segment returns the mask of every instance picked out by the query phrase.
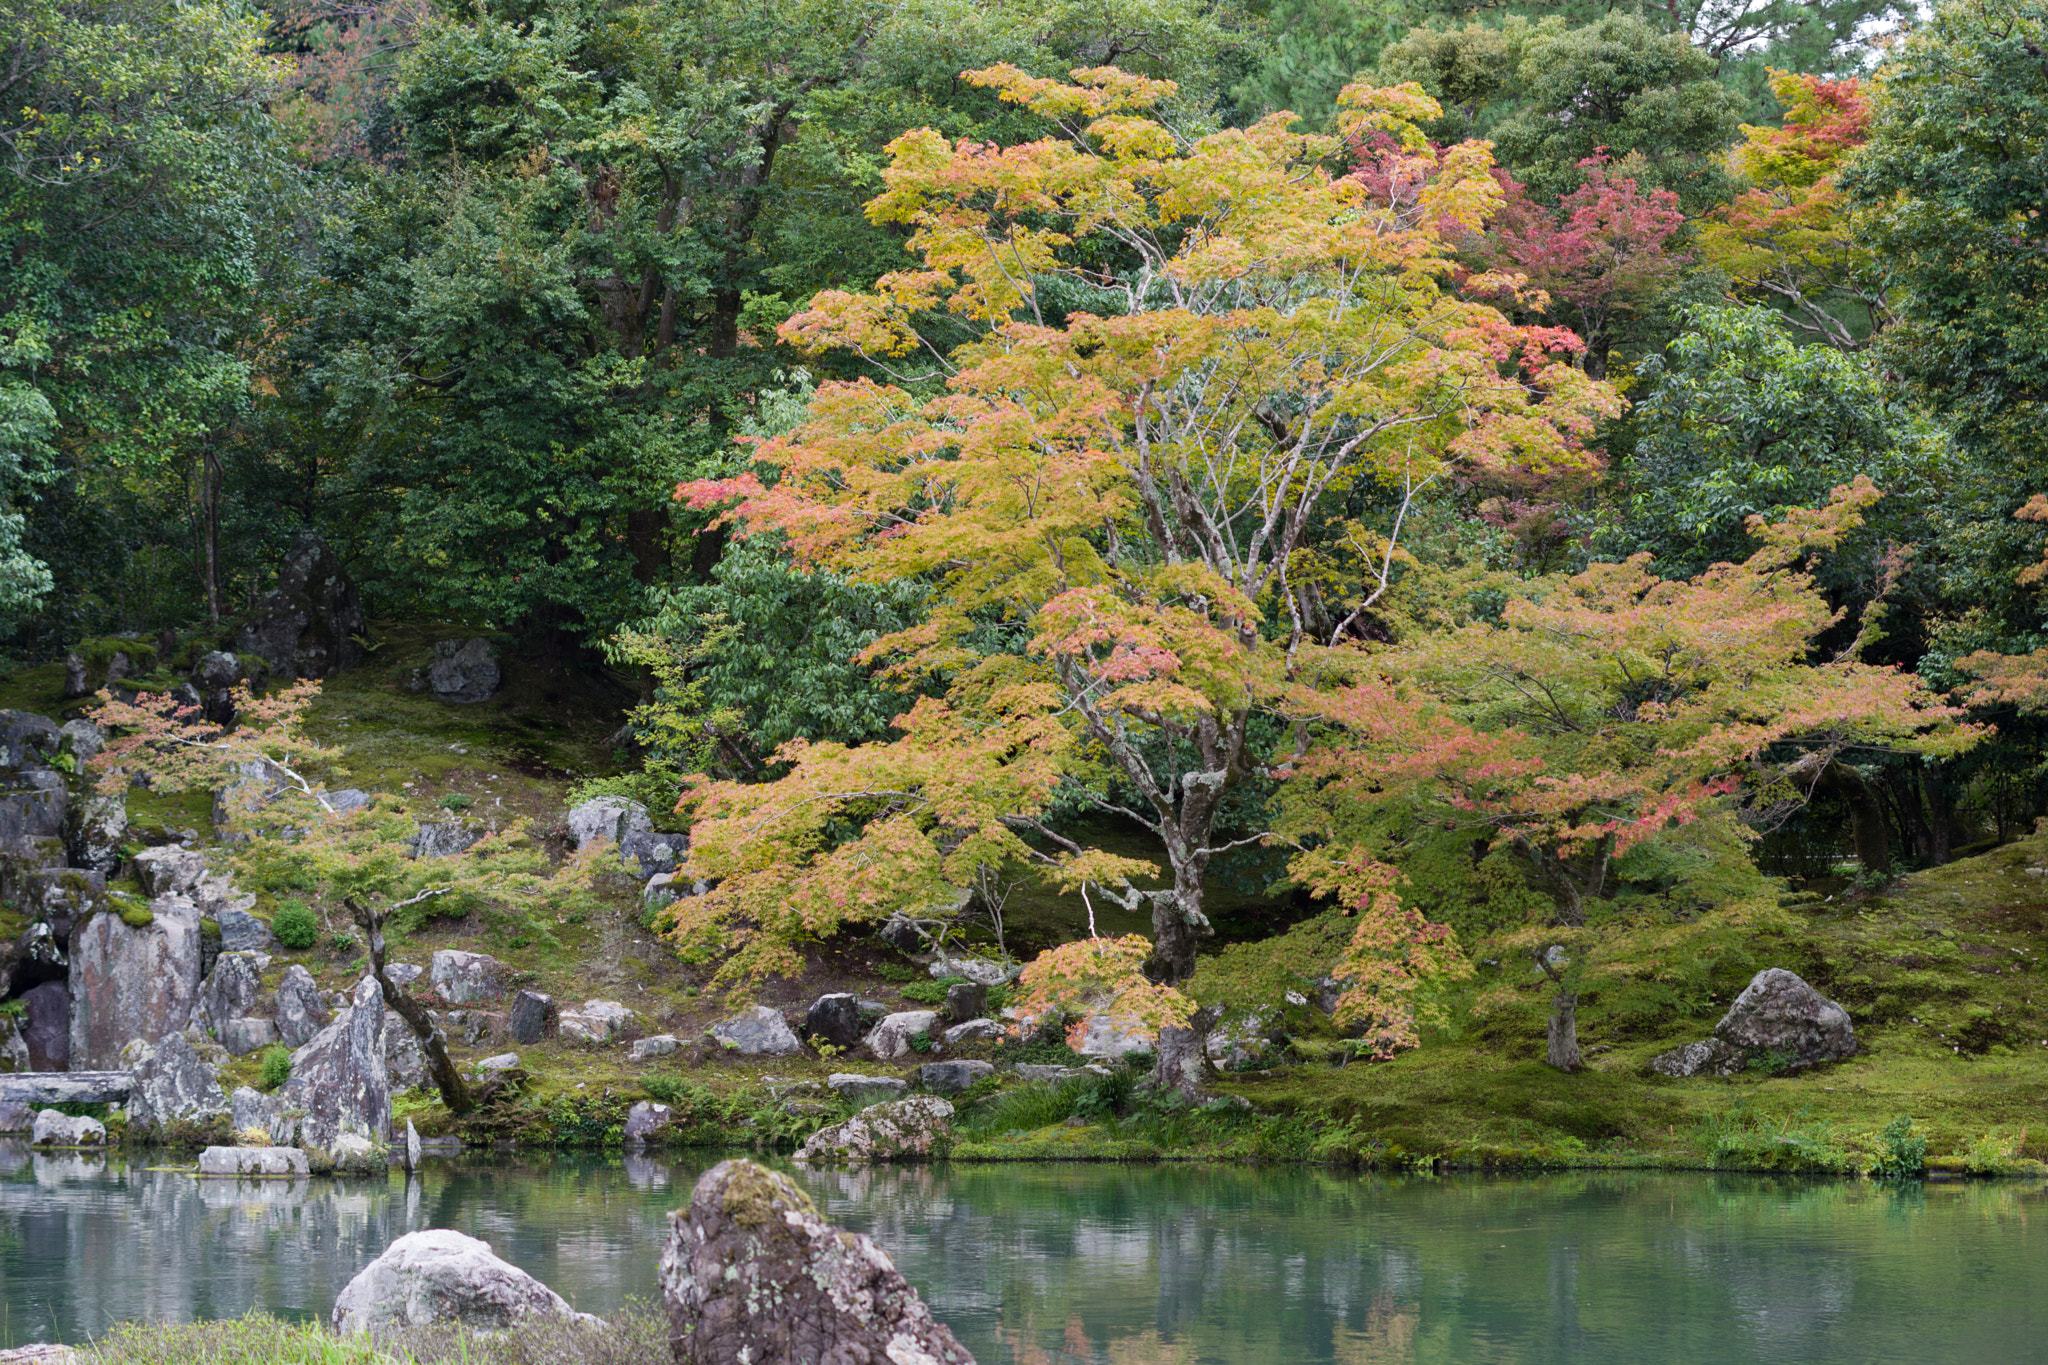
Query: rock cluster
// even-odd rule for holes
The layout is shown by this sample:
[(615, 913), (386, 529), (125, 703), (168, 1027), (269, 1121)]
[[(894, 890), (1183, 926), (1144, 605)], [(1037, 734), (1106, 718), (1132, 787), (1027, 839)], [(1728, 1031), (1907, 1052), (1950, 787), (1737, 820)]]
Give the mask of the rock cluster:
[(973, 1365), (972, 1358), (930, 1311), (882, 1250), (866, 1236), (845, 1233), (825, 1221), (810, 1200), (788, 1179), (745, 1159), (719, 1163), (698, 1181), (688, 1208), (671, 1215), (671, 1231), (660, 1260), (659, 1277), (678, 1365), (806, 1365), (810, 1362), (894, 1362), (898, 1365)]

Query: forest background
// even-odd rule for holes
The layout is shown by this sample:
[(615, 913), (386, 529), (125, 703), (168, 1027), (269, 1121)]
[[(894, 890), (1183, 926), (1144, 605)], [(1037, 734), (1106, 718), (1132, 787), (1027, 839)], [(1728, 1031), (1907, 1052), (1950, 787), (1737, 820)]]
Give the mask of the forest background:
[(38, 661), (119, 633), (231, 632), (300, 530), (316, 529), (348, 563), (377, 618), (461, 622), (552, 668), (629, 680), (634, 793), (698, 818), (693, 864), (714, 890), (681, 903), (670, 932), (738, 979), (788, 966), (795, 945), (1002, 877), (1033, 876), (1150, 919), (1150, 942), (1049, 954), (1034, 983), (1056, 1005), (1112, 990), (1157, 1024), (1234, 987), (1199, 981), (1219, 880), (1288, 905), (1292, 948), (1218, 954), (1242, 986), (1296, 949), (1324, 955), (1381, 1049), (1400, 1048), (1481, 945), (1527, 957), (1554, 982), (1549, 1059), (1579, 1065), (1570, 1011), (1589, 970), (1699, 958), (1767, 913), (1773, 878), (1882, 880), (2027, 833), (2048, 808), (2042, 752), (2041, 451), (2048, 8), (1975, 0), (1910, 14), (1864, 0), (1642, 8), (986, 1), (256, 5), (5, 1), (0, 209), (0, 626), (15, 657)]

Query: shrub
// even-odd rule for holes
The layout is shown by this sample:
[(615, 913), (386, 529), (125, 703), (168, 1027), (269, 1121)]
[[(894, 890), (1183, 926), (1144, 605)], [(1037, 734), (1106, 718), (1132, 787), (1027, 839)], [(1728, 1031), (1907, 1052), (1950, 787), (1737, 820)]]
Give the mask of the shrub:
[(440, 799), (439, 804), (441, 808), (453, 812), (459, 812), (469, 809), (474, 803), (473, 798), (463, 793), (450, 793)]
[(276, 1090), (288, 1081), (292, 1067), (290, 1052), (280, 1045), (273, 1045), (265, 1050), (260, 1063), (260, 1087), (267, 1092)]
[(282, 946), (295, 950), (309, 949), (317, 942), (319, 926), (314, 912), (302, 901), (292, 900), (284, 902), (274, 917), (271, 925), (272, 931)]
[(1913, 1132), (1911, 1116), (1900, 1115), (1878, 1133), (1878, 1157), (1873, 1174), (1880, 1178), (1906, 1179), (1919, 1177), (1925, 1172), (1927, 1143), (1926, 1135)]

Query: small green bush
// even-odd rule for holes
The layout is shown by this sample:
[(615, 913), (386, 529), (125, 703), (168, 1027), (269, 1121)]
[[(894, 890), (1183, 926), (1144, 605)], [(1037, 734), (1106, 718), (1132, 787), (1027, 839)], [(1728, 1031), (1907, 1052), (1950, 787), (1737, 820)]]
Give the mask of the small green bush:
[(292, 1067), (290, 1053), (280, 1045), (272, 1045), (264, 1051), (260, 1064), (260, 1086), (266, 1092), (275, 1091), (289, 1080)]
[(271, 927), (280, 944), (289, 949), (302, 950), (312, 948), (317, 941), (319, 929), (318, 920), (311, 908), (302, 901), (292, 900), (283, 903), (273, 919)]
[(473, 797), (459, 792), (446, 795), (440, 799), (439, 804), (441, 808), (453, 812), (459, 812), (469, 809), (474, 803)]
[(1878, 1133), (1878, 1159), (1873, 1173), (1880, 1178), (1906, 1179), (1918, 1177), (1925, 1173), (1927, 1144), (1925, 1135), (1913, 1131), (1913, 1122), (1910, 1116), (1900, 1115)]
[(950, 985), (967, 983), (966, 977), (954, 975), (935, 980), (909, 983), (903, 986), (900, 992), (904, 999), (931, 1005), (944, 1005)]

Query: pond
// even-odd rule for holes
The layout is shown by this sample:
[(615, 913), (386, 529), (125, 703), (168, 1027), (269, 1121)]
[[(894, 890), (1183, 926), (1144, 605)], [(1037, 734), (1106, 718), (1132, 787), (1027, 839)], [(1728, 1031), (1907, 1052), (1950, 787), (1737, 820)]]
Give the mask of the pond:
[[(1524, 1179), (1392, 1177), (1319, 1169), (1071, 1164), (793, 1171), (835, 1221), (874, 1236), (983, 1365), (1146, 1365), (1338, 1363), (1874, 1362), (1987, 1365), (2042, 1359), (2048, 1339), (2048, 1186), (2033, 1182), (1904, 1185), (1679, 1174), (1559, 1174)], [(341, 1285), (397, 1235), (433, 1226), (474, 1234), (584, 1309), (604, 1314), (629, 1297), (650, 1296), (666, 1218), (714, 1154), (569, 1160), (497, 1154), (429, 1163), (421, 1177), (233, 1185), (109, 1157), (44, 1156), (0, 1144), (0, 1344), (85, 1339), (121, 1320), (235, 1316), (257, 1307), (285, 1316), (323, 1316)]]

